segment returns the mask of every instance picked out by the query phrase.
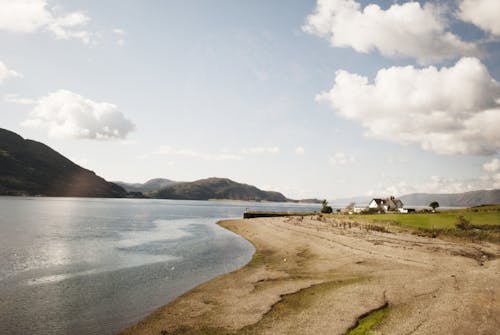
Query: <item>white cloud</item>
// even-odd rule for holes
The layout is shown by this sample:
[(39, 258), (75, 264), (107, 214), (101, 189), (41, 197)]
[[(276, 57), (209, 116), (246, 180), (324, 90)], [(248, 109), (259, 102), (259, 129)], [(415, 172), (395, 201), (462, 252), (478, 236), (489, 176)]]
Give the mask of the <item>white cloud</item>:
[(116, 28), (111, 31), (117, 35), (123, 36), (126, 35), (126, 31), (122, 29), (118, 28)]
[(36, 104), (37, 101), (29, 98), (25, 98), (21, 97), (17, 94), (5, 94), (3, 98), (3, 101), (10, 103), (22, 105), (31, 105)]
[(13, 70), (8, 68), (1, 60), (0, 62), (0, 84), (2, 84), (5, 80), (13, 78), (19, 78), (23, 76), (19, 73)]
[(125, 38), (126, 34), (127, 34), (125, 30), (118, 28), (116, 28), (111, 31), (118, 37), (116, 43), (118, 46), (122, 46), (125, 45)]
[(241, 151), (242, 154), (274, 154), (279, 153), (280, 150), (279, 147), (274, 146), (271, 146), (267, 147), (255, 147), (243, 149)]
[(67, 138), (80, 138), (105, 140), (125, 138), (135, 127), (133, 123), (129, 120), (118, 110), (116, 105), (104, 102), (96, 102), (69, 91), (65, 90), (59, 90), (39, 99), (36, 105), (26, 121), (22, 122), (24, 126), (47, 129), (50, 137)]
[(329, 157), (330, 164), (335, 165), (333, 166), (342, 165), (346, 165), (354, 162), (355, 160), (354, 156), (342, 152), (338, 152), (334, 154), (335, 155)]
[(378, 184), (374, 190), (370, 190), (366, 195), (373, 196), (383, 196), (394, 195), (399, 196), (414, 193), (459, 193), (483, 189), (500, 188), (500, 173), (495, 175), (476, 178), (471, 178), (467, 179), (463, 178), (450, 178), (438, 176), (432, 176), (418, 183), (409, 183), (405, 181), (400, 181), (393, 184), (386, 184), (382, 183)]
[(303, 155), (305, 154), (305, 150), (304, 147), (300, 146), (298, 146), (297, 148), (296, 146), (295, 153), (298, 155)]
[(226, 150), (217, 153), (213, 153), (201, 152), (200, 151), (187, 148), (175, 148), (168, 146), (161, 146), (154, 154), (164, 155), (181, 156), (213, 161), (234, 160), (242, 160), (246, 156), (251, 155), (274, 154), (279, 153), (279, 148), (275, 146), (263, 147), (255, 147), (243, 149), (236, 153)]
[(383, 55), (393, 57), (398, 56), (415, 58), (420, 64), (428, 64), (454, 58), (465, 55), (473, 55), (477, 53), (477, 49), (474, 44), (463, 41), (457, 36), (447, 30), (447, 21), (443, 14), (443, 8), (427, 3), (423, 7), (417, 2), (407, 2), (403, 4), (394, 4), (386, 10), (382, 9), (376, 4), (369, 4), (363, 10), (359, 3), (353, 0), (318, 0), (314, 13), (308, 16), (306, 23), (303, 27), (304, 31), (323, 37), (328, 38), (332, 46), (339, 47), (350, 47), (359, 52), (368, 53), (376, 49)]
[(89, 31), (81, 29), (91, 20), (84, 11), (76, 11), (65, 14), (56, 13), (56, 8), (48, 8), (47, 0), (0, 0), (0, 30), (17, 33), (32, 33), (40, 31), (49, 31), (58, 39), (78, 39), (88, 45), (91, 41), (92, 35)]
[(500, 0), (461, 0), (459, 7), (459, 17), (463, 20), (471, 23), (490, 33), (500, 36), (500, 21), (499, 17), (500, 13)]
[(495, 158), (483, 164), (483, 169), (488, 172), (500, 172), (500, 160), (497, 158)]
[(361, 123), (367, 130), (367, 136), (402, 143), (419, 143), (423, 149), (442, 154), (469, 154), (486, 155), (493, 154), (500, 149), (500, 133), (497, 128), (500, 123), (500, 84), (491, 77), (486, 67), (476, 58), (462, 58), (452, 67), (439, 69), (432, 67), (419, 69), (412, 66), (387, 68), (379, 70), (373, 83), (369, 83), (367, 78), (341, 70), (336, 72), (335, 84), (331, 90), (317, 95), (317, 101), (326, 102), (340, 115)]
[(176, 149), (169, 146), (163, 146), (154, 153), (161, 155), (165, 155), (182, 156), (196, 158), (204, 160), (214, 160), (218, 161), (229, 160), (239, 160), (243, 158), (239, 155), (234, 154), (223, 152), (225, 153), (204, 153), (189, 149)]
[(287, 197), (293, 199), (312, 199), (317, 197), (317, 193), (309, 189), (302, 187), (297, 187), (286, 185), (274, 185), (268, 184), (258, 188), (265, 190), (272, 190), (281, 193)]

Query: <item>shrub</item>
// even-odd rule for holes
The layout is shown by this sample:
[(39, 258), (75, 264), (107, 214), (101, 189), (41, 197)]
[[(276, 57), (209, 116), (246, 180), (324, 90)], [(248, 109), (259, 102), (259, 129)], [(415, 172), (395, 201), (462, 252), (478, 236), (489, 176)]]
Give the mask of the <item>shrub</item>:
[(379, 209), (377, 208), (366, 208), (361, 211), (361, 214), (375, 214), (379, 212)]
[(321, 213), (326, 213), (326, 214), (334, 212), (333, 211), (333, 210), (331, 206), (325, 206), (321, 208)]
[(321, 213), (332, 213), (333, 211), (332, 207), (328, 205), (328, 203), (326, 199), (322, 201), (322, 204)]
[(456, 227), (459, 229), (464, 230), (470, 230), (475, 227), (466, 219), (462, 216), (459, 216), (457, 219), (458, 223), (457, 221)]

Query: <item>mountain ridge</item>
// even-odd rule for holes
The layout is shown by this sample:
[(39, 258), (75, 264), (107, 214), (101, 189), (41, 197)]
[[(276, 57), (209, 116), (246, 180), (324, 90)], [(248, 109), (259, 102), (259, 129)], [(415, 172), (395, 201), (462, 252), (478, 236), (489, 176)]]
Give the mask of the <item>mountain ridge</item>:
[(191, 182), (182, 182), (167, 186), (151, 194), (152, 198), (166, 199), (189, 200), (203, 200), (224, 199), (237, 200), (260, 201), (286, 202), (291, 201), (282, 194), (274, 191), (264, 191), (254, 186), (233, 181), (227, 178), (222, 178), (212, 177), (210, 178), (202, 179)]
[(152, 192), (173, 184), (180, 183), (169, 179), (161, 178), (154, 178), (142, 183), (129, 183), (121, 181), (111, 181), (114, 183), (122, 187), (128, 192), (141, 192), (143, 193)]
[[(436, 201), (440, 204), (441, 207), (470, 207), (491, 204), (500, 204), (500, 189), (493, 189), (491, 190), (477, 190), (458, 193), (413, 193), (402, 195), (398, 197), (407, 207), (416, 206), (428, 206), (431, 202)], [(359, 205), (367, 205), (370, 200), (375, 197), (382, 198), (388, 197), (390, 195), (380, 195), (372, 197), (362, 196), (331, 200), (332, 204), (346, 205), (353, 202)]]
[(0, 195), (20, 195), (33, 196), (37, 195), (52, 196), (83, 197), (109, 197), (118, 198), (126, 196), (126, 191), (118, 185), (108, 182), (91, 171), (83, 168), (43, 143), (24, 138), (14, 132), (0, 128)]
[(493, 189), (491, 190), (478, 190), (459, 193), (443, 193), (439, 194), (425, 193), (415, 193), (404, 195), (399, 197), (405, 205), (420, 206), (428, 206), (433, 201), (437, 201), (441, 207), (468, 207), (491, 204), (500, 204), (500, 189)]

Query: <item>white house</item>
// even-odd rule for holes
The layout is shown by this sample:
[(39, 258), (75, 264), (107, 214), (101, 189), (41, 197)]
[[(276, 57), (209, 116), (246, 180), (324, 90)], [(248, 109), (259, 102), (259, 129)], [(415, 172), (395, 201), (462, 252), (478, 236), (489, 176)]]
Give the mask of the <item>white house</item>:
[(376, 209), (382, 212), (393, 211), (398, 211), (402, 213), (404, 212), (402, 200), (398, 199), (393, 196), (390, 197), (385, 199), (378, 198), (374, 198), (369, 202), (368, 207), (368, 208), (372, 209)]
[(368, 208), (373, 209), (382, 209), (384, 205), (384, 200), (379, 198), (374, 198), (369, 202), (368, 207)]

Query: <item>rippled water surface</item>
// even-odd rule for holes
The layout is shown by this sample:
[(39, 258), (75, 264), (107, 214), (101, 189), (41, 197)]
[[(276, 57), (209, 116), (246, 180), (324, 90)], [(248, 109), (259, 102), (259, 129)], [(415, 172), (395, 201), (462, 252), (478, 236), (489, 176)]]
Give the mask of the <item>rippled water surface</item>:
[(155, 309), (202, 282), (240, 267), (250, 260), (254, 250), (252, 245), (238, 236), (214, 224), (221, 218), (240, 218), (245, 209), (276, 210), (315, 210), (317, 206), (303, 205), (232, 202), (184, 201), (130, 199), (32, 198), (0, 197), (0, 334), (112, 334), (138, 321)]

